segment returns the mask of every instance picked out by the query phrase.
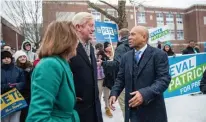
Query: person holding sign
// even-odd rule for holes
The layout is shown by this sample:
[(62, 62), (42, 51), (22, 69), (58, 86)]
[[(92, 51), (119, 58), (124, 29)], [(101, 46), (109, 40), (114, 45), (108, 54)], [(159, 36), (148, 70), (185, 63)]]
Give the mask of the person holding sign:
[[(1, 53), (1, 64), (2, 62), (1, 69), (1, 95), (2, 95), (7, 92), (15, 88), (21, 92), (24, 88), (25, 83), (25, 79), (23, 70), (14, 65), (14, 61), (13, 63), (12, 58), (13, 60), (11, 52), (6, 50), (3, 50)], [(20, 117), (21, 111), (15, 111), (6, 116), (1, 119), (2, 122), (18, 122), (20, 121)], [(8, 104), (11, 104), (9, 99), (8, 96), (4, 98), (6, 99), (1, 98), (5, 101), (5, 103), (9, 106)]]
[(148, 45), (149, 33), (146, 27), (142, 26), (136, 26), (130, 31), (129, 42), (130, 47), (135, 49), (130, 51), (123, 55), (120, 62), (119, 71), (110, 95), (110, 106), (113, 110), (115, 109), (113, 105), (124, 88), (125, 88), (125, 122), (140, 122), (167, 122), (167, 117), (163, 93), (168, 87), (170, 82), (171, 78), (169, 74), (169, 66), (167, 54), (163, 51)]
[(39, 58), (41, 59), (39, 63), (35, 68), (32, 75), (31, 84), (31, 100), (28, 114), (26, 122), (79, 122), (79, 118), (78, 113), (74, 109), (76, 102), (76, 95), (74, 86), (73, 75), (71, 71), (70, 66), (68, 62), (72, 57), (76, 55), (76, 49), (78, 42), (78, 38), (74, 27), (71, 22), (53, 22), (49, 24), (49, 25), (45, 33), (41, 46), (39, 50)]
[[(31, 93), (31, 86), (30, 88), (31, 84), (31, 76), (33, 68), (32, 63), (29, 61), (28, 60), (27, 54), (24, 51), (20, 50), (16, 52), (13, 56), (15, 60), (16, 64), (19, 68), (23, 69), (25, 78), (25, 87), (23, 91), (22, 90), (22, 95), (23, 95), (26, 101), (28, 106), (29, 106), (31, 95), (30, 97)], [(21, 113), (21, 117), (20, 118), (21, 122), (25, 122), (28, 112), (28, 107), (27, 107), (23, 109), (22, 109)]]

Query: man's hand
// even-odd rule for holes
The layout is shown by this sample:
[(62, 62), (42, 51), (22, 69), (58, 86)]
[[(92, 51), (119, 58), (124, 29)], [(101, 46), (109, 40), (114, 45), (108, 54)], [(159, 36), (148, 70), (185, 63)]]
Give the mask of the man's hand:
[(76, 101), (79, 102), (83, 101), (82, 98), (78, 97), (76, 97)]
[(115, 108), (113, 105), (116, 101), (116, 96), (111, 96), (109, 100), (109, 106), (114, 112)]
[(129, 101), (129, 107), (136, 107), (142, 104), (143, 102), (143, 98), (139, 91), (135, 91), (135, 92), (130, 93), (130, 95), (135, 96), (130, 100)]

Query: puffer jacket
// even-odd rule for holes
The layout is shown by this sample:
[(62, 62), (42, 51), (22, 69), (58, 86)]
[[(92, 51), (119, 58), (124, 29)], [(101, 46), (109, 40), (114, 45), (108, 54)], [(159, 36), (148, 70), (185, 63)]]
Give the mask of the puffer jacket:
[[(29, 61), (32, 62), (35, 60), (36, 60), (37, 56), (33, 51), (32, 53), (32, 44), (28, 41), (24, 41), (22, 44), (21, 50), (26, 53)], [(24, 46), (27, 42), (28, 43), (31, 45), (31, 50), (30, 51), (26, 51), (24, 48)]]
[(16, 83), (15, 89), (16, 87), (21, 93), (24, 88), (25, 84), (25, 79), (23, 70), (19, 68), (12, 63), (12, 64), (7, 65), (3, 64), (1, 67), (1, 94), (2, 94), (12, 89), (12, 88), (9, 87), (9, 83), (12, 84)]

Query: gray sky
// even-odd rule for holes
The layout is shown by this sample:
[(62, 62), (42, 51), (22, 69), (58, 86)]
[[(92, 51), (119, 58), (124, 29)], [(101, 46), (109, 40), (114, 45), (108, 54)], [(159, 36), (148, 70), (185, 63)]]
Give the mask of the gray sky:
[[(144, 4), (145, 5), (152, 6), (161, 7), (165, 7), (180, 8), (187, 8), (195, 4), (205, 4), (206, 6), (206, 0), (133, 0), (139, 2), (145, 1)], [(116, 3), (117, 5), (118, 0), (104, 0), (110, 3), (114, 3), (114, 4)], [(89, 0), (92, 1), (96, 2), (99, 0)], [(129, 0), (127, 0), (127, 4), (129, 4)]]

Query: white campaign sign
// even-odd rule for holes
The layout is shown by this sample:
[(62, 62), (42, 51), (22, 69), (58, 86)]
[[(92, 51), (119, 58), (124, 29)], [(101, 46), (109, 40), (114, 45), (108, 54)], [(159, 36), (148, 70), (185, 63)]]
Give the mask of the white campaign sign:
[(169, 27), (166, 25), (165, 26), (153, 28), (151, 29), (149, 29), (149, 44), (156, 44), (158, 41), (163, 42), (172, 40), (175, 39), (171, 37), (173, 36), (171, 35)]

